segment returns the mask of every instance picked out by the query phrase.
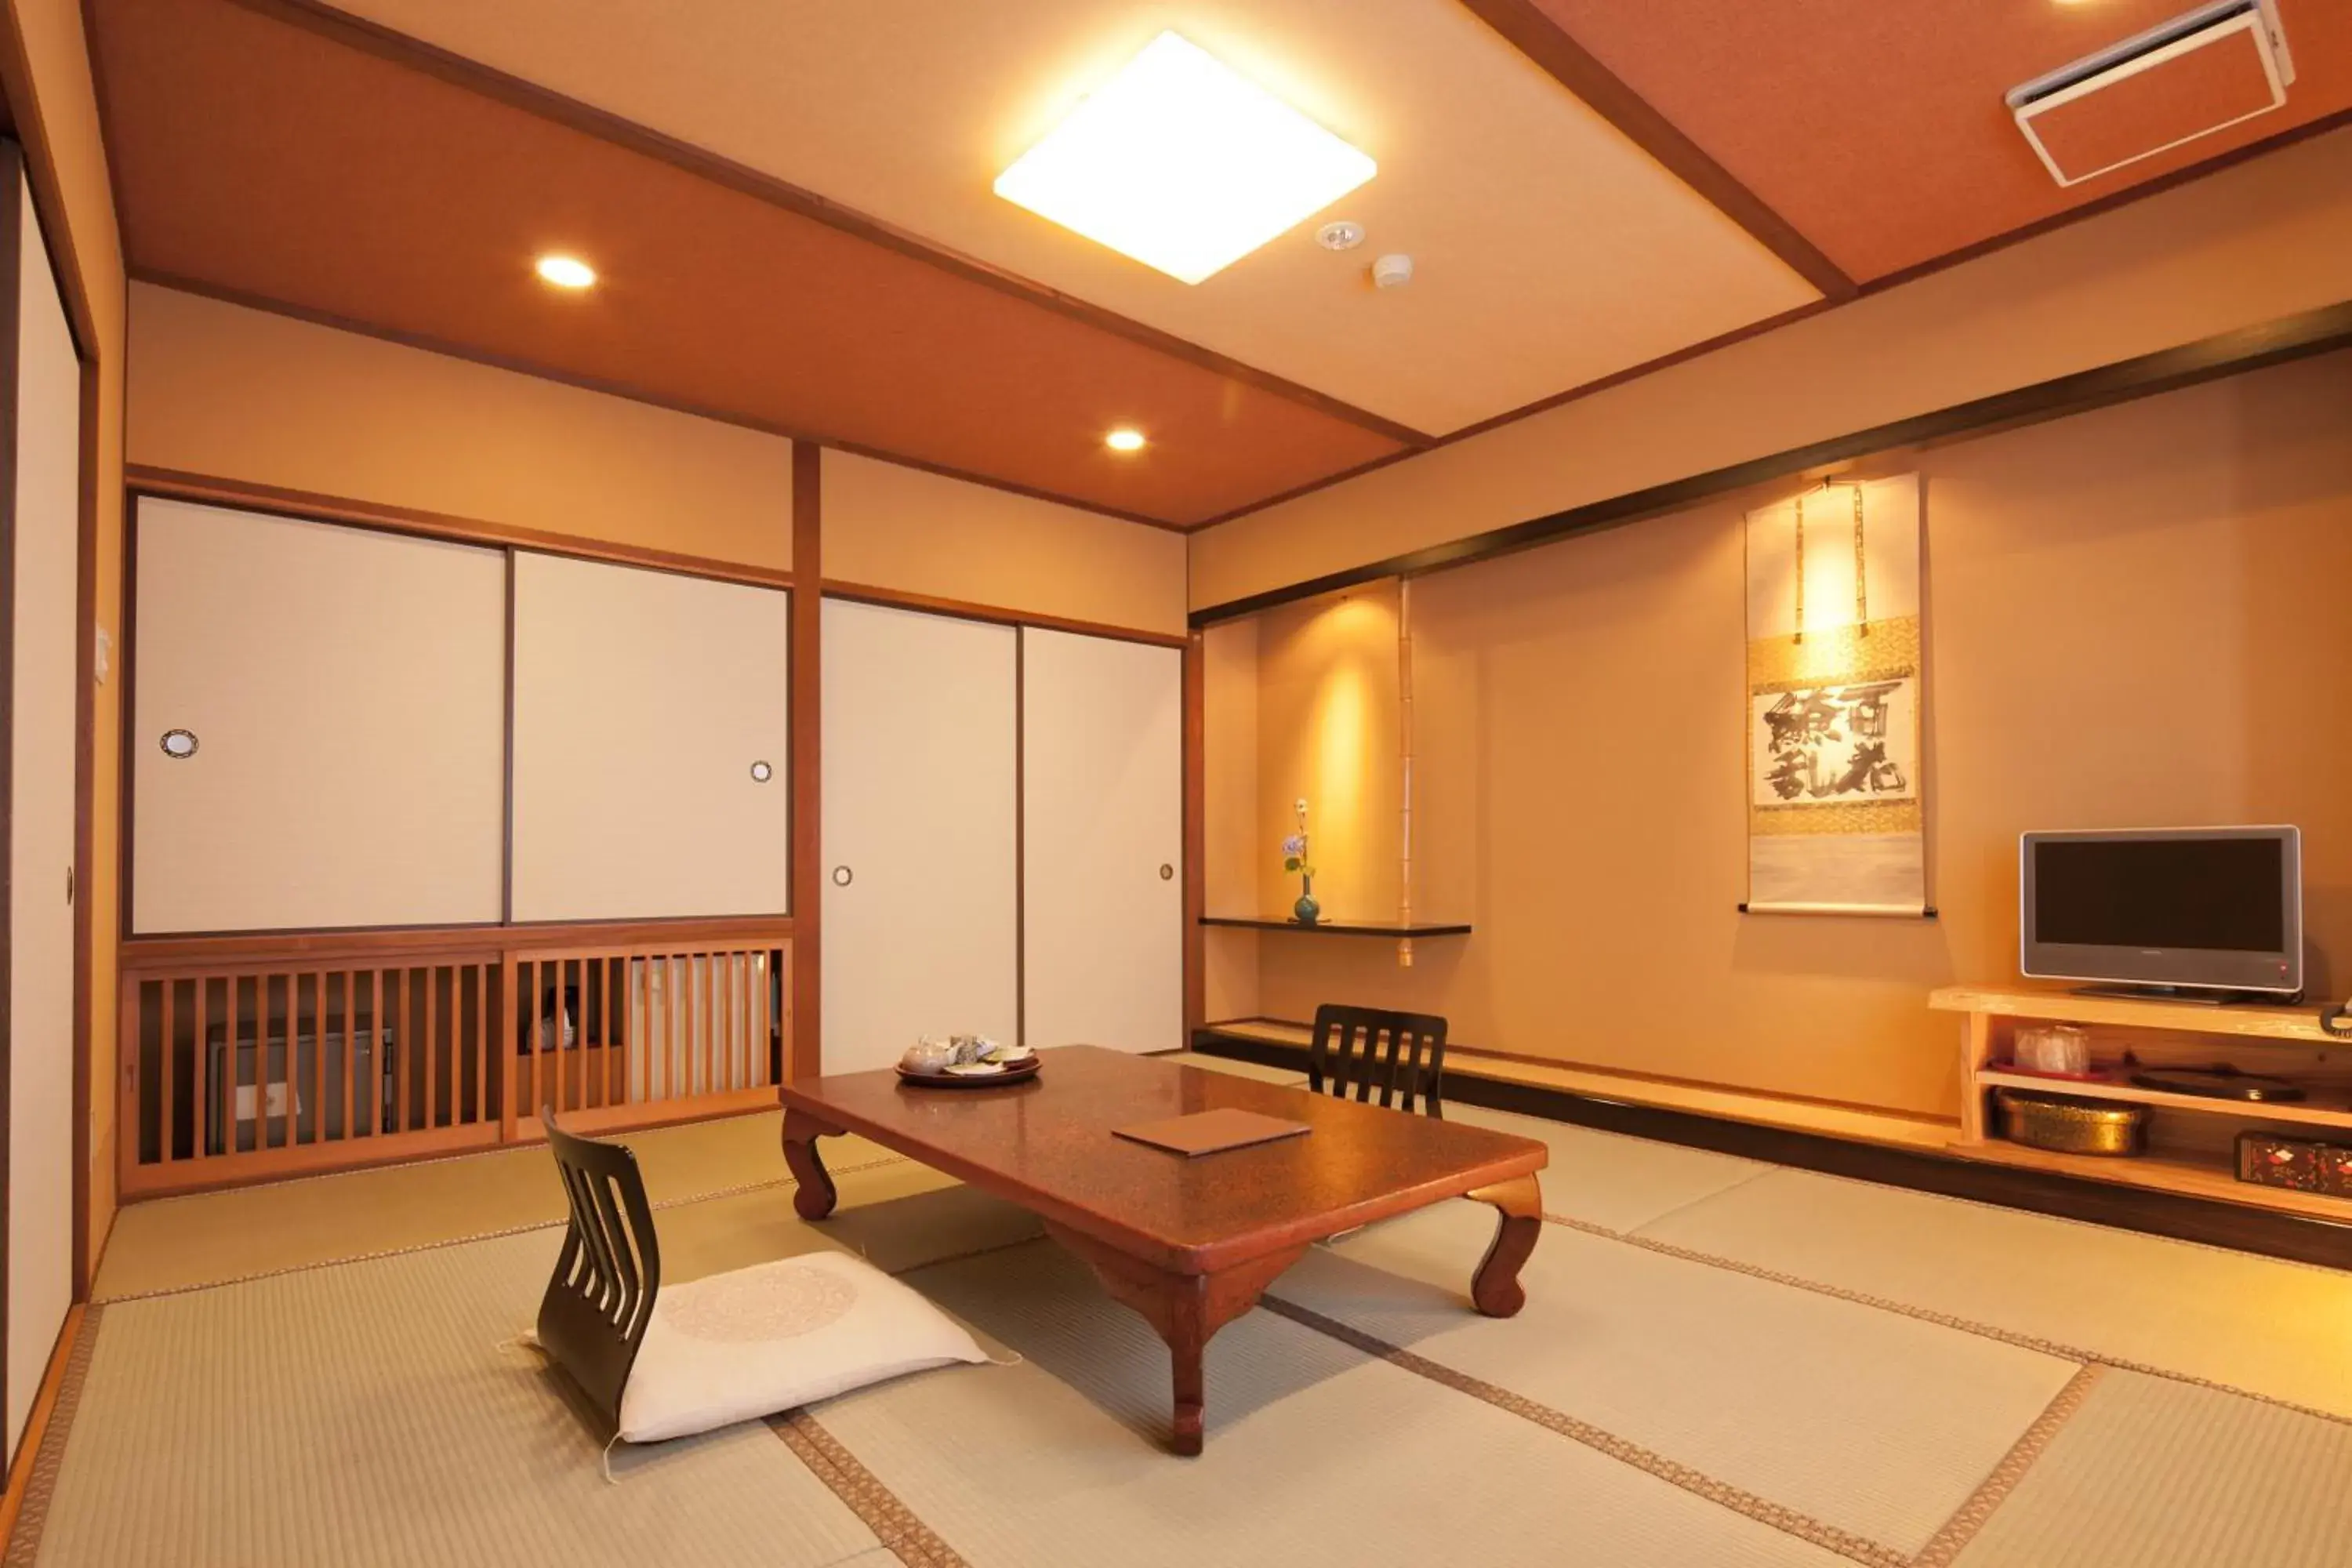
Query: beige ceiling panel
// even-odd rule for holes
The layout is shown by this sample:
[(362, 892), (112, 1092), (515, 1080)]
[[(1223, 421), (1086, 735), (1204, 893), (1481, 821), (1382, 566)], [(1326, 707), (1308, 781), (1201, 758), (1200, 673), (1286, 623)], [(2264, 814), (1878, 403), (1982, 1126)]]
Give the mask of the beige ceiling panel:
[[(1443, 434), (1812, 300), (1814, 289), (1452, 0), (1218, 0), (1123, 6), (1052, 0), (1005, 7), (944, 0), (606, 0), (589, 7), (563, 0), (345, 0), (367, 18), (761, 170), (926, 238), (1412, 426)], [(1364, 224), (1362, 248), (1332, 254), (1315, 244), (1311, 221), (1201, 284), (1188, 287), (996, 198), (991, 181), (1082, 96), (1164, 28), (1181, 32), (1373, 156), (1380, 174), (1326, 214)], [(1389, 250), (1412, 254), (1417, 275), (1406, 288), (1374, 290), (1367, 264)]]

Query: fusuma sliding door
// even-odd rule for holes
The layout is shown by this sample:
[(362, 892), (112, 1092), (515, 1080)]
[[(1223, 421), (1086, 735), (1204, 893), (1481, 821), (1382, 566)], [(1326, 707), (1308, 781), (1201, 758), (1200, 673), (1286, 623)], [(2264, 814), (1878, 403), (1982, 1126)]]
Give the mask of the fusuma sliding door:
[(498, 550), (144, 497), (136, 508), (133, 712), (127, 764), (133, 794), (132, 931), (137, 934), (497, 921), (500, 917), (503, 814), (505, 558)]
[(1084, 1042), (1134, 1051), (1173, 1049), (1182, 1046), (1181, 654), (1174, 648), (1025, 627), (1023, 637), (1025, 1038), (1038, 1047)]
[(0, 591), (7, 594), (8, 749), (4, 816), (8, 838), (6, 1093), (0, 1110), (8, 1120), (5, 1168), (5, 1456), (13, 1457), (72, 1298), (73, 1206), (74, 940), (72, 873), (75, 840), (79, 364), (14, 147), (5, 154), (16, 187), (5, 198), (17, 208), (15, 278), (14, 387), (5, 403), (12, 475)]
[(1011, 1042), (1019, 1031), (1015, 631), (1005, 626), (829, 599), (823, 614), (824, 1068), (833, 1073), (888, 1065), (921, 1034), (977, 1033)]
[(784, 591), (521, 551), (514, 558), (512, 918), (531, 921), (782, 914), (789, 909), (788, 595)]

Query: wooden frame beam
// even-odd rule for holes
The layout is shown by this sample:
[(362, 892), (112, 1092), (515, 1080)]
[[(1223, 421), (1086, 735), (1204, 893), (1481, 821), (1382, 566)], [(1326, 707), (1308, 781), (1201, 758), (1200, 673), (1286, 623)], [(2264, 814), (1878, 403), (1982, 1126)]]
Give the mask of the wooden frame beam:
[(1832, 300), (1853, 298), (1857, 283), (1799, 231), (1574, 39), (1531, 0), (1463, 0), (1464, 5), (1540, 68)]
[[(791, 882), (794, 936), (791, 964), (791, 1033), (784, 1080), (790, 1083), (822, 1074), (822, 592), (795, 591), (790, 619)], [(793, 443), (791, 526), (793, 569), (803, 584), (822, 584), (822, 453), (814, 443)]]
[(2352, 300), (2260, 325), (2238, 330), (1602, 500), (1194, 610), (1188, 620), (1196, 628), (1382, 579), (1414, 575), (1469, 564), (1583, 534), (1646, 520), (1756, 486), (1896, 448), (1937, 443), (2053, 420), (2352, 345)]

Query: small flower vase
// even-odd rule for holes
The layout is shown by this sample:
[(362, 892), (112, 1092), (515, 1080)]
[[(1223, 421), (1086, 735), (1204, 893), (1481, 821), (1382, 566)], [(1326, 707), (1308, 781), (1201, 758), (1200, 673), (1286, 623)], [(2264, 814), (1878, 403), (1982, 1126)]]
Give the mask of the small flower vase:
[(1302, 875), (1302, 893), (1294, 905), (1293, 912), (1296, 921), (1303, 925), (1313, 925), (1318, 922), (1320, 911), (1319, 904), (1312, 895), (1312, 878)]

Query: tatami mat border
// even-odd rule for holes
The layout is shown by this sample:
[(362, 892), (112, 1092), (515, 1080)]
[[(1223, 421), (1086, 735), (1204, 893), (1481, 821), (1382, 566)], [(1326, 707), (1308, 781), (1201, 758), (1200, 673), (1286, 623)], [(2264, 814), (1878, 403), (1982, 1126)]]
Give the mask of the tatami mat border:
[(1906, 1554), (1722, 1481), (1563, 1412), (1427, 1358), (1286, 1300), (1267, 1293), (1258, 1303), (1271, 1311), (1404, 1370), (1515, 1415), (1707, 1501), (1871, 1568), (1909, 1568)]
[(37, 1561), (42, 1532), (104, 1315), (103, 1305), (92, 1302), (86, 1308), (58, 1388), (57, 1397), (29, 1475), (16, 1524), (0, 1562), (0, 1568), (30, 1568)]
[(2077, 1363), (2097, 1365), (2227, 1394), (2342, 1426), (2352, 1426), (2352, 1417), (2190, 1373), (2128, 1360), (1820, 1281), (1549, 1212), (1542, 1215), (1547, 1222), (1662, 1255), (1869, 1307)]
[[(143, 1291), (128, 1292), (98, 1299), (107, 1303), (121, 1303), (188, 1294), (289, 1275), (425, 1252), (564, 1226), (569, 1220), (562, 1216), (399, 1247)], [(783, 1176), (661, 1200), (650, 1205), (657, 1212), (797, 1184), (793, 1177)], [(909, 1162), (904, 1155), (889, 1156), (831, 1170), (835, 1177)]]
[(1913, 1568), (1948, 1568), (2018, 1485), (2064, 1426), (2079, 1409), (2106, 1369), (2096, 1363), (2082, 1365), (1988, 1477), (1913, 1560)]
[(969, 1568), (967, 1562), (925, 1524), (902, 1501), (803, 1408), (768, 1417), (768, 1425), (817, 1477), (909, 1568)]

